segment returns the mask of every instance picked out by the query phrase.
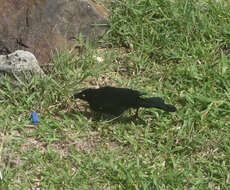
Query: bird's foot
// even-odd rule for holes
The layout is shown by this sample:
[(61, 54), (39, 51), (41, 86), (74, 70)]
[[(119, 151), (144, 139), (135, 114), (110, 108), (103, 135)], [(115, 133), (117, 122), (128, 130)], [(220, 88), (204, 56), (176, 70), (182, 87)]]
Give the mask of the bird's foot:
[(135, 115), (131, 116), (130, 119), (132, 121), (136, 124), (146, 124), (144, 120), (140, 118), (136, 113)]

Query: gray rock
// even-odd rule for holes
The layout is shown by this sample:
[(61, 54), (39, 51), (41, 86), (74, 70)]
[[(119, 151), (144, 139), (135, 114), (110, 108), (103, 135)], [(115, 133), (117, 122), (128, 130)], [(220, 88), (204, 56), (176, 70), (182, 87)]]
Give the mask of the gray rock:
[(4, 73), (6, 73), (12, 76), (12, 75), (20, 79), (30, 79), (35, 75), (41, 76), (41, 77), (45, 75), (43, 71), (38, 64), (37, 60), (33, 54), (27, 51), (22, 50), (18, 50), (8, 55), (0, 55), (0, 76)]
[(109, 24), (103, 15), (103, 11), (97, 11), (100, 9), (93, 7), (92, 1), (82, 0), (38, 0), (34, 1), (28, 0), (22, 0), (18, 1), (12, 0), (0, 0), (0, 54), (8, 54), (20, 49), (26, 50), (32, 52), (38, 60), (39, 64), (44, 64), (48, 63), (51, 57), (52, 53), (58, 49), (66, 48), (68, 46), (76, 43), (75, 37), (82, 33), (83, 37), (92, 39), (98, 38), (103, 35), (108, 28), (109, 27), (104, 25)]

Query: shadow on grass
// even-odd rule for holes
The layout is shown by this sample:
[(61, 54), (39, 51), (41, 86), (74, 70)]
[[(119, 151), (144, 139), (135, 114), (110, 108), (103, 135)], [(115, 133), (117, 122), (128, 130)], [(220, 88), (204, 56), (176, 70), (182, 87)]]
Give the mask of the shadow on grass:
[(145, 124), (147, 123), (142, 119), (139, 117), (135, 117), (134, 115), (130, 116), (126, 116), (123, 114), (117, 117), (109, 114), (100, 113), (93, 111), (89, 110), (88, 112), (87, 108), (83, 111), (77, 108), (73, 110), (71, 110), (65, 114), (69, 115), (68, 116), (74, 119), (76, 114), (80, 116), (80, 115), (84, 117), (87, 121), (88, 120), (95, 122), (99, 122), (115, 124), (119, 123), (128, 124), (132, 122), (136, 124), (136, 125)]

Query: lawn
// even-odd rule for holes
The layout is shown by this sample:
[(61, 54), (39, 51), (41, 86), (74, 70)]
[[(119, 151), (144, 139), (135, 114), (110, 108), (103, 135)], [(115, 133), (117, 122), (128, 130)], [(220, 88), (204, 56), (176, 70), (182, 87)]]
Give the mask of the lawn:
[[(119, 189), (128, 190), (206, 190), (230, 190), (230, 6), (229, 1), (208, 1), (180, 0), (176, 1), (164, 0), (120, 0), (109, 3), (108, 7), (110, 11), (110, 29), (103, 38), (92, 44), (77, 37), (76, 45), (80, 45), (81, 49), (71, 53), (68, 49), (56, 52), (51, 63), (43, 68), (47, 75), (44, 79), (35, 78), (31, 81), (21, 83), (21, 87), (15, 87), (7, 76), (0, 83), (0, 190), (29, 189), (44, 189), (115, 190)], [(161, 97), (168, 103), (175, 105), (179, 111), (172, 113), (167, 113), (157, 109), (140, 109), (139, 115), (142, 120), (134, 121), (130, 119), (136, 110), (129, 110), (120, 117), (113, 120), (111, 116), (104, 115), (100, 117), (88, 108), (87, 104), (79, 100), (73, 100), (72, 95), (82, 89), (91, 87), (95, 88), (106, 85), (125, 87), (146, 92), (148, 97), (155, 96)], [(33, 125), (30, 116), (33, 111), (38, 113), (39, 125)]]

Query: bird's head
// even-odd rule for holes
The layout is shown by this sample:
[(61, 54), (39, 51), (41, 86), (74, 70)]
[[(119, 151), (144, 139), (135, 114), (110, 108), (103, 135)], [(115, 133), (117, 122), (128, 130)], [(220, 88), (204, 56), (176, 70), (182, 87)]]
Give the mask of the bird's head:
[(78, 93), (74, 94), (74, 98), (77, 99), (79, 99), (87, 101), (91, 98), (90, 97), (92, 89), (87, 89), (83, 91)]

